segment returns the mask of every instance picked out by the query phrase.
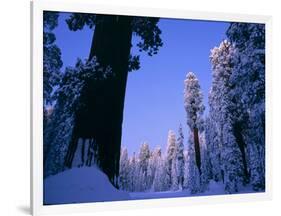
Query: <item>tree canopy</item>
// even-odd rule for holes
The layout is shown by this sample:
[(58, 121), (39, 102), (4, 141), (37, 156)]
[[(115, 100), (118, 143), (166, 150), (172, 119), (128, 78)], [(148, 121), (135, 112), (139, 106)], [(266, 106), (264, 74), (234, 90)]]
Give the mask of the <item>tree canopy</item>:
[[(159, 18), (149, 17), (132, 17), (131, 27), (132, 29), (133, 35), (137, 36), (141, 39), (136, 45), (140, 52), (146, 52), (150, 56), (157, 54), (160, 48), (163, 44), (162, 40), (160, 36), (162, 32), (158, 26)], [(75, 31), (82, 30), (87, 25), (90, 29), (94, 29), (96, 24), (102, 20), (104, 15), (101, 16), (93, 14), (76, 13), (72, 13), (66, 20), (67, 25), (71, 31)], [(129, 71), (138, 70), (140, 67), (140, 55), (129, 55)]]

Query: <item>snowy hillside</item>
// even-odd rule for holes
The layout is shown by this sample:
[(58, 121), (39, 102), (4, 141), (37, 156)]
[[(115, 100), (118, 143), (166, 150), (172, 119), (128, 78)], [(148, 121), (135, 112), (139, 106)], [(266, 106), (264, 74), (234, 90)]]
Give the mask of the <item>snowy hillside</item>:
[(105, 174), (101, 172), (98, 168), (94, 167), (84, 167), (82, 168), (76, 168), (51, 176), (44, 180), (44, 204), (58, 204), (75, 203), (92, 202), (111, 201), (122, 200), (126, 200), (130, 199), (129, 193), (120, 191), (113, 187)]

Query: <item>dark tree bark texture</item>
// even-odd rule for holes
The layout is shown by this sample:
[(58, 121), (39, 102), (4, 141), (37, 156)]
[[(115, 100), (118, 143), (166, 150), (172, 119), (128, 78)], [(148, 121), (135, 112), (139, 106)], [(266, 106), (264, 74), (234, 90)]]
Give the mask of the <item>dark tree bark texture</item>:
[(238, 144), (239, 148), (240, 151), (242, 156), (243, 168), (245, 179), (246, 182), (248, 182), (249, 178), (248, 170), (247, 166), (246, 157), (245, 151), (246, 145), (244, 141), (243, 137), (241, 133), (242, 129), (239, 123), (238, 122), (234, 124), (234, 135)]
[(82, 106), (75, 116), (75, 124), (71, 142), (65, 160), (65, 166), (71, 167), (79, 138), (90, 139), (96, 144), (97, 158), (95, 158), (99, 167), (106, 173), (112, 183), (117, 187), (117, 179), (119, 172), (119, 167), (120, 151), (122, 132), (123, 112), (126, 86), (128, 71), (128, 67), (131, 44), (132, 32), (132, 17), (127, 16), (103, 15), (97, 15), (95, 28), (89, 58), (89, 60), (96, 56), (98, 61), (103, 68), (109, 66), (112, 68), (113, 76), (107, 79), (98, 81), (89, 79), (82, 92), (81, 97)]
[(195, 153), (195, 157), (197, 168), (198, 166), (199, 173), (201, 176), (201, 162), (200, 147), (199, 141), (198, 128), (195, 127), (193, 131), (194, 135), (194, 141)]

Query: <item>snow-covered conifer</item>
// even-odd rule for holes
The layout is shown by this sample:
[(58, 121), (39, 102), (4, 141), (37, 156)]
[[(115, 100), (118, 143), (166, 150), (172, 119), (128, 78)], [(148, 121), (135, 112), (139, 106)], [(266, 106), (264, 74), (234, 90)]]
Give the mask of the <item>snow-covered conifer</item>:
[(231, 91), (232, 99), (238, 105), (233, 107), (232, 111), (235, 113), (236, 130), (238, 132), (239, 137), (245, 144), (246, 152), (244, 153), (247, 157), (244, 162), (248, 171), (249, 169), (250, 181), (254, 190), (264, 190), (265, 186), (265, 24), (237, 23), (232, 23), (227, 31), (227, 35), (230, 41), (234, 44), (238, 51), (235, 56), (236, 62), (230, 80), (233, 87)]
[(180, 124), (179, 128), (177, 142), (176, 162), (176, 173), (178, 181), (179, 187), (182, 188), (184, 179), (184, 139), (182, 127)]
[(178, 190), (179, 190), (179, 186), (178, 177), (176, 163), (178, 161), (174, 160), (172, 162), (171, 178), (171, 190), (175, 191)]
[[(169, 130), (168, 134), (167, 147), (165, 163), (165, 165), (167, 169), (167, 175), (169, 180), (168, 181), (168, 187), (170, 188), (172, 185), (172, 168), (174, 168), (175, 169), (174, 172), (177, 177), (176, 171), (176, 166), (173, 167), (172, 164), (175, 163), (176, 157), (177, 150), (176, 143), (176, 137), (175, 133), (171, 130)], [(175, 165), (177, 164), (173, 164)]]
[(141, 188), (139, 189), (142, 191), (144, 191), (148, 189), (148, 184), (147, 180), (148, 172), (148, 168), (150, 155), (150, 151), (148, 143), (144, 142), (141, 146), (139, 154), (139, 159), (138, 157), (139, 163), (139, 172), (141, 177), (143, 178), (140, 185)]
[(60, 70), (63, 64), (61, 58), (61, 52), (59, 48), (55, 43), (56, 37), (53, 31), (58, 24), (58, 20), (59, 14), (58, 12), (44, 11), (43, 16), (43, 90), (44, 108), (47, 106), (52, 105), (53, 100), (52, 97), (52, 93), (56, 85), (58, 85), (61, 78)]
[(219, 134), (216, 127), (217, 124), (208, 116), (205, 120), (205, 134), (206, 148), (209, 159), (212, 178), (214, 181), (219, 182), (217, 181), (222, 181), (222, 175), (221, 156), (222, 146), (220, 142), (220, 139)]
[(200, 174), (198, 168), (196, 164), (195, 153), (194, 146), (194, 142), (193, 133), (190, 133), (189, 139), (188, 140), (188, 144), (187, 159), (185, 169), (186, 167), (186, 174), (185, 185), (185, 189), (188, 189), (192, 194), (197, 193), (201, 191), (200, 178)]
[(187, 124), (192, 132), (193, 133), (194, 143), (195, 156), (196, 164), (198, 168), (200, 175), (201, 173), (201, 157), (200, 152), (199, 133), (203, 128), (203, 116), (202, 116), (205, 109), (205, 107), (203, 103), (203, 95), (201, 91), (201, 88), (199, 84), (199, 81), (193, 72), (189, 72), (186, 77), (185, 81), (184, 82), (185, 86), (184, 91), (184, 105), (187, 115)]
[(65, 168), (65, 159), (72, 135), (74, 122), (74, 114), (82, 105), (80, 102), (81, 93), (87, 79), (90, 77), (95, 80), (102, 80), (112, 75), (110, 68), (103, 69), (99, 65), (95, 57), (90, 61), (78, 59), (75, 67), (67, 67), (54, 96), (56, 100), (56, 103), (53, 108), (53, 112), (50, 118), (50, 122), (44, 130), (44, 145), (48, 146), (48, 150), (44, 154), (44, 177), (55, 174), (64, 170)]
[(121, 150), (120, 164), (119, 173), (119, 185), (120, 189), (124, 190), (128, 190), (129, 188), (129, 171), (130, 173), (129, 166), (129, 162), (128, 153), (126, 148), (125, 148)]
[(137, 180), (138, 180), (137, 175), (137, 164), (135, 152), (134, 152), (132, 156), (129, 160), (129, 184), (128, 191), (131, 191), (132, 192), (136, 190)]
[[(214, 146), (219, 147), (214, 150), (218, 152), (214, 154), (220, 156), (220, 164), (226, 192), (231, 193), (236, 192), (238, 187), (242, 184), (243, 180), (241, 177), (243, 171), (242, 154), (234, 134), (233, 113), (230, 108), (234, 105), (231, 96), (231, 89), (230, 78), (233, 71), (233, 67), (236, 62), (234, 57), (237, 51), (231, 43), (225, 40), (226, 41), (221, 42), (220, 46), (211, 50), (211, 55), (210, 57), (212, 65), (212, 87), (209, 95), (210, 115), (211, 120), (215, 122), (214, 126), (216, 131), (215, 134), (218, 138), (215, 137), (214, 141), (219, 143), (214, 143)], [(212, 159), (216, 159), (213, 156)]]
[(170, 184), (169, 179), (170, 181), (168, 174), (168, 167), (166, 161), (167, 160), (161, 159), (159, 164), (156, 170), (155, 175), (154, 182), (153, 180), (152, 190), (156, 192), (162, 191), (166, 191), (170, 190)]
[(152, 185), (154, 181), (156, 171), (159, 167), (161, 162), (161, 149), (160, 147), (156, 147), (154, 151), (153, 151), (149, 160), (148, 169), (148, 174), (147, 179), (148, 189), (151, 189)]

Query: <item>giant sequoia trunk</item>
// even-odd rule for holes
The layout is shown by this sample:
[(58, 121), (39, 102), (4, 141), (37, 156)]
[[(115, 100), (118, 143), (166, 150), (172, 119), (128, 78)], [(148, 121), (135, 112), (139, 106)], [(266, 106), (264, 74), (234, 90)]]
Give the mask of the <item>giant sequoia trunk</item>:
[(193, 131), (194, 135), (194, 141), (195, 153), (195, 157), (197, 168), (198, 166), (199, 173), (201, 176), (201, 161), (200, 148), (199, 139), (198, 128), (195, 127)]
[(73, 135), (65, 160), (65, 166), (71, 167), (79, 138), (88, 139), (95, 143), (97, 154), (95, 160), (98, 165), (107, 175), (112, 183), (117, 187), (117, 179), (119, 171), (120, 148), (121, 144), (123, 113), (125, 93), (128, 71), (128, 63), (131, 45), (132, 31), (131, 23), (132, 18), (128, 16), (97, 15), (97, 19), (90, 52), (89, 59), (96, 57), (101, 66), (105, 67), (110, 66), (112, 69), (113, 77), (103, 80), (98, 81), (89, 79), (82, 92), (81, 99), (83, 105), (74, 117), (76, 117)]

